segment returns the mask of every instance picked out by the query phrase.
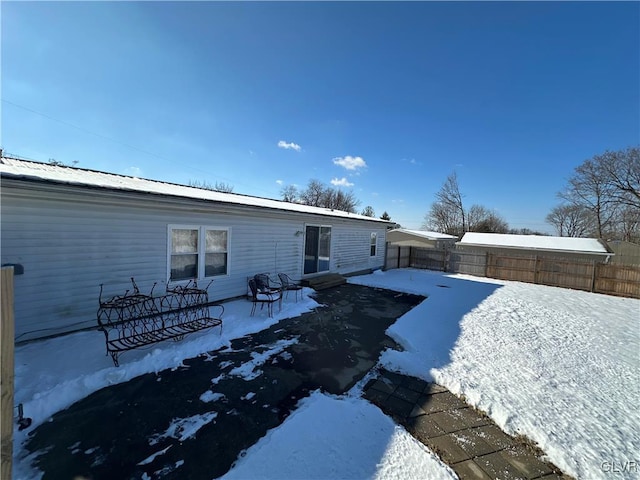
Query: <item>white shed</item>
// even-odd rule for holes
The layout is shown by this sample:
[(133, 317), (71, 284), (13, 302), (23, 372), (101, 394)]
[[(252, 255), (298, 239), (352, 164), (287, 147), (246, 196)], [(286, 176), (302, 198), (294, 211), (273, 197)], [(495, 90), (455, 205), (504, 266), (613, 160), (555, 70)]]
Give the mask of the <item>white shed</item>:
[(456, 245), (456, 249), (463, 252), (488, 253), (507, 255), (532, 256), (537, 255), (575, 260), (588, 260), (604, 261), (614, 255), (601, 240), (593, 238), (562, 237), (535, 235), (520, 235), (489, 233), (467, 232)]
[(209, 292), (210, 300), (222, 300), (246, 294), (248, 277), (260, 272), (284, 272), (295, 278), (307, 278), (328, 272), (345, 274), (383, 267), (388, 221), (350, 213), (256, 197), (218, 192), (90, 170), (7, 158), (0, 161), (1, 189), (1, 263), (20, 265), (23, 274), (15, 276), (15, 311), (17, 340), (28, 340), (95, 326), (100, 284), (104, 284), (105, 296), (120, 294), (131, 287), (130, 278), (134, 277), (141, 290), (150, 290), (155, 281), (161, 286), (197, 279), (202, 287), (214, 280)]

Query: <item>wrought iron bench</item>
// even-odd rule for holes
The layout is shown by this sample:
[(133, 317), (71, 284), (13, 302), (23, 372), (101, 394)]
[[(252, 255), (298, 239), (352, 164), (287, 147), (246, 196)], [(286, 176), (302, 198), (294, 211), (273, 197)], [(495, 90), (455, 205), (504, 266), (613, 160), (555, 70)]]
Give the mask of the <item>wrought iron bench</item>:
[[(111, 356), (115, 366), (119, 366), (118, 357), (120, 353), (140, 347), (146, 346), (169, 339), (180, 340), (187, 334), (218, 326), (222, 333), (222, 315), (225, 309), (222, 305), (209, 303), (207, 290), (210, 284), (204, 289), (198, 288), (196, 282), (191, 282), (185, 286), (167, 287), (165, 295), (153, 296), (153, 287), (149, 294), (141, 294), (133, 278), (133, 292), (127, 290), (123, 296), (115, 296), (107, 300), (102, 300), (103, 284), (100, 285), (99, 307), (97, 317), (99, 329), (105, 333), (107, 355)], [(211, 317), (211, 310), (217, 309), (216, 315)]]

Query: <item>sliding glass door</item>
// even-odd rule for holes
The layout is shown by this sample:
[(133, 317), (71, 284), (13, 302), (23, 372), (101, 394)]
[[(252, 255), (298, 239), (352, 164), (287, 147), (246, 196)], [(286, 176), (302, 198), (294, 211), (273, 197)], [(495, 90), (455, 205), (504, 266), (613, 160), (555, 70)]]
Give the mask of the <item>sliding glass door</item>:
[(304, 274), (310, 274), (319, 272), (328, 271), (330, 266), (331, 227), (325, 226), (306, 226), (305, 245)]

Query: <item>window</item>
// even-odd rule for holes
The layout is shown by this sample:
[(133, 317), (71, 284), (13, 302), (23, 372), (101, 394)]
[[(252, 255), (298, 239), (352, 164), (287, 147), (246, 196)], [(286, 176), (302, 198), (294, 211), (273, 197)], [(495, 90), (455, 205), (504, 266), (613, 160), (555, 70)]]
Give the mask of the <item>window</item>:
[(171, 258), (170, 281), (197, 278), (198, 256), (198, 229), (171, 229)]
[(201, 227), (187, 227), (169, 226), (169, 281), (178, 281), (224, 275), (228, 274), (228, 242), (229, 230), (225, 228)]
[(370, 246), (370, 256), (376, 256), (377, 238), (377, 233), (373, 232), (371, 233)]
[(205, 276), (208, 277), (218, 275), (227, 275), (227, 230), (214, 230), (206, 229), (206, 237), (205, 272)]

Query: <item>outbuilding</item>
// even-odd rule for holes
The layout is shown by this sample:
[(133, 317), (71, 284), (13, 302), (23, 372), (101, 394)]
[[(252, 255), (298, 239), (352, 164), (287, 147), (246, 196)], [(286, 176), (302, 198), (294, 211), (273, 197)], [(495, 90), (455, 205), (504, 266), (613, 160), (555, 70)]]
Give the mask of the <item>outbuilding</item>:
[(527, 257), (542, 256), (550, 258), (560, 258), (568, 260), (606, 262), (613, 254), (602, 240), (594, 238), (583, 238), (534, 235), (520, 235), (487, 233), (467, 232), (460, 241), (456, 243), (456, 251), (467, 253), (482, 254), (486, 253), (507, 256), (511, 255)]
[(3, 265), (15, 265), (15, 304), (16, 336), (18, 340), (34, 339), (95, 326), (100, 285), (104, 283), (104, 296), (115, 295), (133, 287), (130, 280), (133, 276), (141, 290), (149, 291), (155, 282), (162, 288), (195, 280), (204, 288), (213, 279), (208, 298), (215, 301), (246, 295), (248, 277), (261, 272), (284, 272), (293, 278), (304, 279), (327, 273), (346, 274), (380, 268), (384, 265), (387, 221), (346, 212), (263, 198), (214, 191), (97, 171), (3, 157), (0, 161), (1, 189), (1, 259)]

